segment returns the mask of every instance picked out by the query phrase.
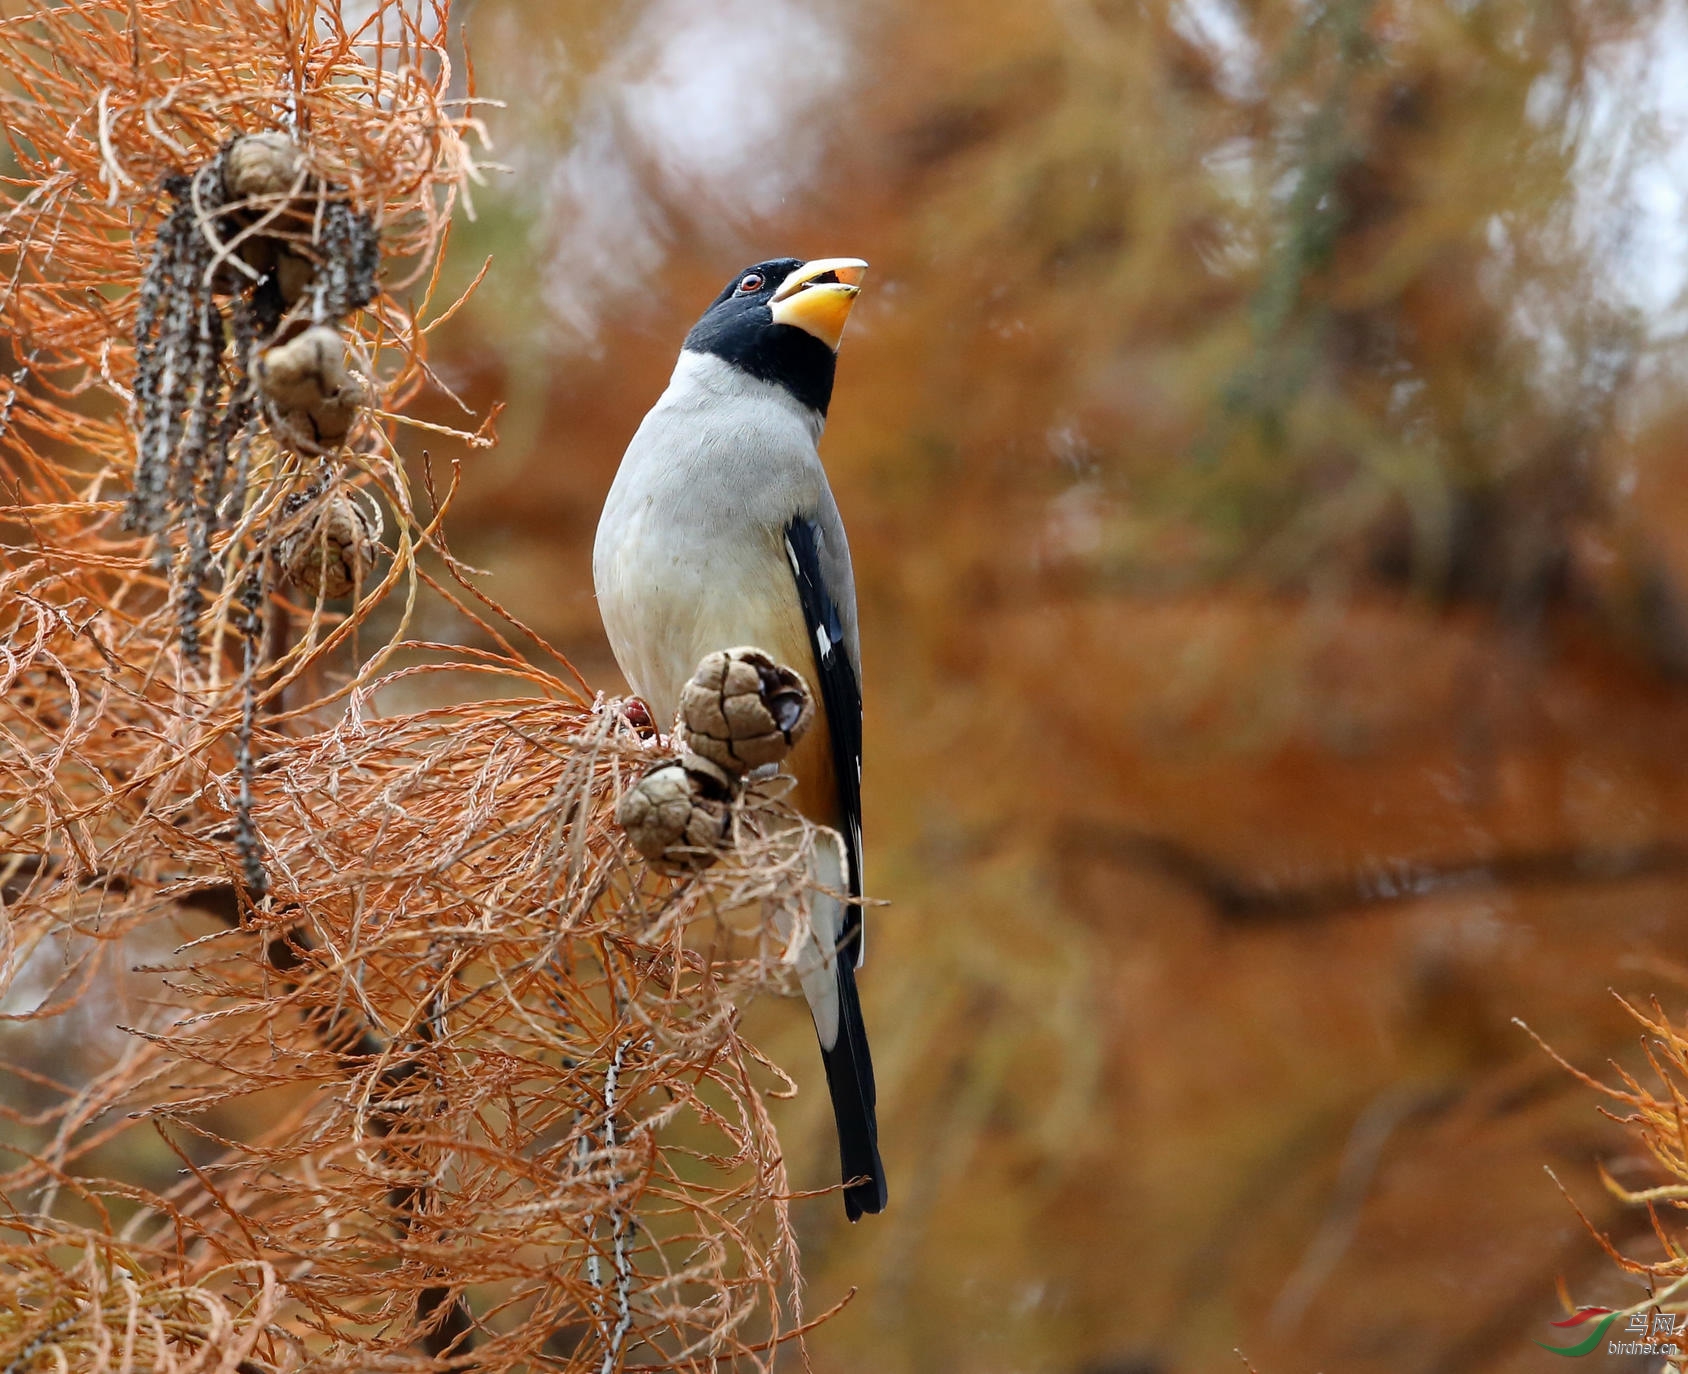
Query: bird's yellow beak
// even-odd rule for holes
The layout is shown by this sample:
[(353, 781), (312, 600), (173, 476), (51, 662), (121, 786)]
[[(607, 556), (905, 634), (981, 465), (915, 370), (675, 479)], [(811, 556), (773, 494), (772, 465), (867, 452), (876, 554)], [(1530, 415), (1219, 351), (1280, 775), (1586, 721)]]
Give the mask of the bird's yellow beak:
[(835, 352), (838, 348), (850, 311), (868, 267), (865, 261), (852, 258), (826, 258), (811, 261), (794, 270), (772, 295), (770, 308), (774, 322), (799, 328), (819, 339)]

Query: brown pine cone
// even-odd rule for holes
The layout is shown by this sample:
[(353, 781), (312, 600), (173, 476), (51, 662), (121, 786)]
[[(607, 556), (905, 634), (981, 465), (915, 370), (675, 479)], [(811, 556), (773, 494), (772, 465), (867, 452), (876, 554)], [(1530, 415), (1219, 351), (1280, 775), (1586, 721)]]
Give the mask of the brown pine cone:
[(620, 800), (615, 818), (637, 851), (649, 861), (699, 870), (714, 863), (726, 833), (733, 786), (731, 777), (706, 759), (690, 754), (654, 763)]
[(288, 341), (265, 350), (257, 361), (256, 376), (260, 388), (271, 404), (277, 437), (300, 453), (319, 454), (338, 446), (347, 436), (358, 413), (368, 400), (368, 390), (362, 378), (348, 367), (347, 346), (337, 331), (325, 324), (310, 327)]
[(297, 523), (283, 534), (277, 545), (277, 560), (286, 579), (306, 598), (330, 600), (354, 595), (357, 589), (368, 582), (381, 547), (382, 521), (378, 505), (361, 499), (351, 488), (343, 486), (312, 501), (297, 513)]
[(230, 145), (223, 159), (222, 172), (225, 196), (231, 202), (288, 196), (306, 188), (309, 179), (303, 177), (304, 158), (297, 144), (285, 134), (271, 131), (239, 137)]
[(813, 695), (801, 674), (757, 648), (748, 646), (708, 654), (681, 692), (680, 733), (687, 747), (736, 777), (756, 768), (781, 761), (812, 722), (814, 713)]

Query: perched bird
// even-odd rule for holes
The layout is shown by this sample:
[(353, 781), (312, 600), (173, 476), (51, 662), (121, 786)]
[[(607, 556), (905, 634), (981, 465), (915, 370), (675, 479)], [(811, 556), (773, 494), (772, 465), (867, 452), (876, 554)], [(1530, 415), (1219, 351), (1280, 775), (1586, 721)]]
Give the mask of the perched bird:
[[(843, 526), (817, 450), (832, 393), (838, 344), (867, 266), (858, 259), (764, 261), (737, 274), (688, 333), (668, 387), (638, 428), (620, 464), (597, 529), (593, 578), (604, 624), (618, 664), (660, 724), (673, 721), (682, 686), (705, 654), (739, 645), (756, 645), (803, 672), (819, 687), (818, 719), (785, 764), (797, 781), (792, 800), (802, 815), (839, 831), (844, 841), (842, 872), (836, 845), (815, 846), (815, 886), (858, 897), (862, 894), (860, 659), (853, 571)], [(811, 893), (812, 942), (797, 967), (822, 1050), (840, 1145), (845, 1206), (850, 1219), (884, 1208), (887, 1192), (877, 1139), (874, 1075), (855, 981), (863, 950), (861, 907)]]

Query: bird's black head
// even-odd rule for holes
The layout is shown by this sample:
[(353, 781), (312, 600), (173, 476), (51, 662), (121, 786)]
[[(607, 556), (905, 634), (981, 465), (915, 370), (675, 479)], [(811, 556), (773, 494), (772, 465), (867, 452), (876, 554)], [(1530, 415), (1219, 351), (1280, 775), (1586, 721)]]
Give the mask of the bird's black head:
[(824, 415), (830, 402), (838, 344), (868, 264), (858, 259), (837, 258), (808, 261), (785, 257), (759, 263), (738, 273), (684, 339), (686, 350), (715, 355), (763, 380), (785, 387), (804, 404)]

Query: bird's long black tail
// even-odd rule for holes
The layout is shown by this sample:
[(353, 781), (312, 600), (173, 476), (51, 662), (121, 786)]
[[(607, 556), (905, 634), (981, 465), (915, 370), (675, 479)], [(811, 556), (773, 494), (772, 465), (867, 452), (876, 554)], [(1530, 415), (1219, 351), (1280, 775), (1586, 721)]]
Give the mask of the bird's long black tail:
[(839, 1140), (845, 1208), (852, 1223), (864, 1213), (879, 1213), (887, 1203), (887, 1188), (878, 1146), (874, 1073), (857, 990), (851, 950), (841, 950), (835, 962), (839, 1002), (839, 1029), (836, 1045), (822, 1051)]

